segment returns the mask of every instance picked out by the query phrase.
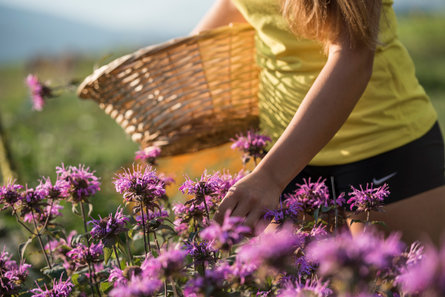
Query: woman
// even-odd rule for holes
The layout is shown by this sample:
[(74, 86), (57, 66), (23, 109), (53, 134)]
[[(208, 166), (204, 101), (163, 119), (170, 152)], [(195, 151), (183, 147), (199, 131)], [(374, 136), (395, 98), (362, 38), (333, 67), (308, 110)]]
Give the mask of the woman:
[[(261, 128), (275, 139), (273, 147), (252, 173), (233, 186), (220, 205), (214, 220), (221, 222), (227, 210), (231, 215), (245, 217), (246, 224), (253, 227), (261, 223), (265, 209), (276, 209), (282, 191), (291, 191), (296, 182), (301, 182), (302, 178), (322, 176), (333, 182), (335, 192), (349, 191), (351, 185), (388, 183), (391, 193), (383, 213), (374, 213), (372, 219), (384, 221), (391, 231), (400, 230), (407, 242), (422, 238), (425, 233), (437, 243), (445, 225), (442, 216), (445, 210), (444, 148), (436, 114), (427, 96), (415, 77), (413, 64), (407, 52), (397, 39), (395, 17), (391, 0), (341, 0), (329, 1), (269, 0), (218, 0), (194, 32), (212, 28), (234, 22), (248, 21), (256, 30), (257, 62), (261, 68), (259, 99)], [(350, 230), (354, 233), (361, 230), (360, 224), (353, 224)]]

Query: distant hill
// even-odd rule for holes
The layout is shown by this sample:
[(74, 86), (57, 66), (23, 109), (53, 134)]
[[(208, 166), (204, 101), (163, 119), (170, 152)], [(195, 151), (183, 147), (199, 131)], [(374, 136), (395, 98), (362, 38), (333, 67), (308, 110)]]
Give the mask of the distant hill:
[(442, 11), (442, 13), (445, 9), (445, 1), (443, 0), (430, 0), (426, 1), (420, 0), (395, 0), (394, 3), (394, 7), (397, 12), (397, 13), (401, 14), (414, 11), (426, 11), (433, 12)]
[(145, 35), (128, 32), (117, 32), (66, 19), (43, 13), (8, 7), (0, 4), (0, 63), (25, 59), (40, 54), (48, 55), (59, 53), (63, 51), (78, 52), (88, 52), (112, 48), (121, 47), (142, 46), (163, 41), (169, 37), (158, 36), (148, 33)]

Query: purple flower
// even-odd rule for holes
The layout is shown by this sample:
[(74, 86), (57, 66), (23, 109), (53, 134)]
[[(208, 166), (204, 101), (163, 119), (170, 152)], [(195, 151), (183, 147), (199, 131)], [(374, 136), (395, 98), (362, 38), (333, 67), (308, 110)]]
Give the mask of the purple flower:
[(271, 267), (279, 269), (287, 270), (293, 261), (289, 261), (289, 258), (293, 257), (296, 249), (302, 246), (304, 242), (304, 237), (300, 234), (296, 234), (293, 226), (289, 224), (285, 224), (278, 232), (262, 233), (259, 236), (252, 239), (248, 242), (240, 247), (237, 256), (237, 261), (244, 263), (252, 263), (258, 265), (265, 264)]
[(374, 188), (372, 182), (371, 184), (367, 184), (365, 190), (360, 184), (360, 189), (357, 189), (351, 186), (352, 190), (348, 195), (352, 197), (346, 202), (351, 205), (350, 206), (351, 211), (355, 208), (355, 212), (360, 212), (379, 211), (382, 209), (384, 200), (389, 194), (388, 187), (387, 183), (380, 187)]
[(116, 238), (119, 234), (127, 231), (126, 226), (129, 220), (128, 217), (123, 215), (123, 208), (119, 207), (118, 208), (114, 215), (110, 214), (107, 217), (101, 218), (100, 215), (98, 220), (94, 219), (88, 223), (94, 225), (90, 233), (93, 239), (102, 240), (106, 247), (111, 247), (115, 242)]
[(208, 196), (216, 195), (219, 193), (222, 182), (220, 176), (219, 172), (214, 173), (213, 175), (207, 174), (206, 170), (201, 176), (200, 180), (194, 181), (186, 177), (186, 181), (178, 189), (185, 194), (194, 195), (198, 198), (199, 202), (203, 200), (203, 197)]
[(231, 273), (229, 265), (219, 265), (210, 270), (206, 270), (205, 276), (196, 276), (188, 281), (184, 289), (184, 297), (203, 296), (223, 296), (227, 295), (224, 289), (228, 288), (227, 278)]
[(311, 242), (308, 246), (306, 251), (306, 255), (310, 261), (319, 263), (319, 271), (321, 275), (326, 276), (332, 275), (339, 276), (339, 272), (343, 269), (348, 269), (364, 280), (375, 275), (376, 271), (391, 269), (395, 258), (402, 254), (403, 244), (400, 240), (400, 234), (394, 233), (385, 239), (382, 235), (371, 229), (371, 231), (363, 232), (353, 237), (348, 231), (341, 232), (337, 235), (321, 240)]
[(160, 156), (161, 152), (161, 150), (160, 148), (155, 146), (150, 146), (152, 147), (148, 147), (142, 150), (137, 151), (135, 154), (135, 160), (141, 160), (145, 161), (151, 165), (156, 165), (156, 159)]
[(69, 196), (70, 184), (67, 180), (63, 179), (57, 179), (54, 185), (51, 182), (50, 178), (48, 177), (41, 181), (40, 180), (40, 184), (36, 187), (36, 190), (42, 193), (46, 198), (54, 200), (67, 198)]
[(207, 241), (205, 241), (199, 242), (195, 241), (193, 242), (186, 242), (185, 245), (185, 250), (186, 250), (188, 255), (189, 255), (193, 258), (194, 262), (196, 265), (209, 263), (213, 263), (215, 260), (213, 256), (213, 254), (215, 251)]
[(83, 267), (89, 262), (100, 262), (103, 254), (103, 249), (104, 247), (102, 243), (95, 244), (91, 244), (88, 254), (88, 247), (81, 243), (78, 244), (78, 245), (66, 254), (67, 257), (70, 262), (74, 263), (76, 269)]
[(287, 219), (293, 222), (298, 223), (300, 220), (300, 215), (303, 210), (302, 205), (297, 199), (290, 198), (285, 201), (285, 204), (283, 208), (283, 203), (280, 198), (280, 208), (276, 210), (270, 210), (265, 213), (264, 218), (269, 221), (273, 219), (276, 224), (282, 225)]
[(297, 186), (299, 186), (295, 193), (286, 196), (290, 201), (289, 203), (295, 199), (300, 203), (300, 205), (305, 211), (310, 212), (318, 208), (323, 207), (329, 207), (337, 205), (338, 206), (342, 206), (345, 202), (344, 195), (342, 194), (337, 197), (335, 201), (330, 198), (329, 190), (325, 183), (325, 179), (322, 180), (321, 177), (315, 182), (311, 182), (310, 177), (308, 180), (304, 179), (304, 183)]
[(320, 297), (331, 296), (332, 292), (328, 287), (328, 281), (324, 282), (314, 277), (310, 279), (304, 280), (300, 278), (294, 282), (290, 282), (290, 281), (285, 284), (285, 288), (280, 290), (277, 295), (277, 297), (304, 297), (309, 296)]
[(9, 207), (13, 209), (14, 209), (14, 204), (18, 202), (21, 197), (21, 195), (20, 190), (24, 187), (20, 185), (15, 183), (15, 180), (11, 180), (7, 185), (3, 186), (0, 187), (0, 206), (2, 206), (0, 210), (3, 210)]
[(175, 248), (171, 248), (166, 250), (161, 250), (160, 255), (155, 260), (160, 264), (163, 274), (167, 277), (175, 275), (181, 272), (185, 265), (184, 261), (187, 254), (187, 251), (180, 249)]
[(242, 170), (237, 173), (237, 174), (233, 176), (228, 173), (229, 172), (224, 172), (220, 177), (220, 199), (224, 198), (228, 191), (235, 183), (248, 174), (248, 173), (243, 170)]
[[(172, 208), (175, 214), (176, 219), (174, 223), (176, 231), (182, 234), (184, 234), (193, 219), (196, 228), (198, 224), (206, 227), (209, 223), (205, 214), (205, 208), (204, 201), (198, 204), (185, 202), (186, 204), (177, 203)], [(212, 198), (207, 196), (205, 198), (208, 209), (213, 209), (217, 206), (212, 199)]]
[(91, 173), (89, 167), (85, 167), (84, 165), (79, 165), (78, 167), (70, 166), (67, 168), (65, 168), (63, 163), (61, 167), (56, 167), (56, 171), (60, 179), (64, 180), (70, 183), (70, 188), (69, 192), (73, 203), (88, 202), (88, 198), (94, 195), (98, 191), (100, 190), (100, 183), (98, 179), (94, 174), (94, 171)]
[(20, 210), (20, 216), (23, 217), (27, 214), (31, 213), (40, 213), (42, 212), (41, 208), (46, 204), (44, 200), (45, 198), (44, 193), (41, 192), (31, 188), (27, 188), (22, 194), (20, 198), (19, 199), (18, 207)]
[(233, 143), (231, 147), (233, 149), (238, 149), (244, 153), (243, 158), (243, 163), (246, 164), (252, 156), (255, 159), (264, 157), (266, 153), (266, 148), (267, 144), (271, 141), (270, 137), (260, 134), (254, 131), (249, 130), (246, 135), (240, 134), (236, 135), (236, 139), (230, 139)]
[(405, 294), (428, 297), (427, 296), (445, 296), (445, 242), (443, 242), (439, 251), (431, 243), (425, 246), (423, 255), (421, 256), (416, 252), (416, 258), (420, 257), (422, 258), (410, 263), (401, 271), (401, 274), (396, 278), (396, 282), (401, 286), (402, 290)]
[(124, 170), (124, 173), (117, 175), (113, 182), (115, 185), (116, 191), (123, 195), (126, 202), (141, 201), (151, 209), (159, 206), (155, 203), (165, 195), (165, 190), (163, 184), (153, 168), (147, 165), (143, 166), (136, 165), (138, 166), (133, 166), (133, 171), (128, 170)]
[(239, 217), (231, 217), (229, 212), (226, 212), (222, 226), (212, 220), (211, 225), (200, 232), (200, 237), (205, 240), (209, 241), (214, 249), (219, 249), (228, 250), (234, 245), (240, 242), (245, 236), (245, 235), (250, 234), (251, 230), (250, 227), (243, 225), (243, 218)]
[(142, 216), (140, 215), (139, 215), (135, 217), (136, 221), (139, 226), (143, 226), (143, 221), (144, 222), (146, 227), (148, 227), (147, 233), (148, 232), (152, 230), (155, 230), (163, 223), (164, 219), (169, 217), (169, 214), (167, 210), (166, 210), (161, 206), (160, 205), (160, 209), (151, 211), (149, 211), (143, 215), (144, 221), (142, 220)]
[(4, 247), (3, 250), (0, 254), (0, 295), (4, 295), (8, 296), (16, 294), (20, 290), (22, 282), (24, 283), (29, 273), (28, 271), (31, 265), (23, 263), (19, 264), (15, 261), (10, 259), (11, 257)]
[(45, 103), (45, 98), (48, 98), (53, 97), (52, 90), (47, 86), (41, 83), (35, 75), (29, 74), (26, 79), (25, 81), (30, 90), (31, 94), (31, 98), (33, 103), (33, 109), (37, 111), (41, 111), (42, 110)]
[(41, 226), (48, 222), (49, 223), (58, 216), (62, 216), (62, 213), (60, 211), (64, 207), (56, 203), (51, 203), (53, 204), (47, 205), (42, 209), (39, 209), (34, 212), (30, 212), (24, 215), (23, 219), (24, 221), (29, 223), (33, 223), (33, 219), (35, 219), (36, 223)]
[(70, 294), (74, 286), (72, 282), (71, 282), (69, 277), (66, 281), (62, 281), (62, 275), (58, 281), (54, 279), (53, 278), (52, 284), (52, 289), (48, 289), (45, 283), (44, 288), (42, 288), (38, 285), (37, 284), (38, 288), (33, 289), (29, 290), (34, 294), (31, 296), (36, 297), (68, 297)]
[(140, 275), (136, 276), (133, 276), (127, 284), (121, 284), (117, 285), (114, 289), (110, 291), (109, 296), (112, 297), (146, 297), (157, 296), (157, 292), (161, 289), (162, 285), (162, 281), (158, 279), (153, 279), (147, 278)]

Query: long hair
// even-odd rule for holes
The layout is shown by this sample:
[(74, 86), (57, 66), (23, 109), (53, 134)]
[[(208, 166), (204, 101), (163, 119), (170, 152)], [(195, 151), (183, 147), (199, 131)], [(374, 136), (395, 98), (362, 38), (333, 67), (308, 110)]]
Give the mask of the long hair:
[(351, 47), (364, 46), (371, 48), (375, 47), (377, 42), (378, 28), (381, 4), (381, 0), (282, 0), (282, 14), (287, 20), (292, 31), (296, 34), (305, 38), (314, 39), (322, 42), (325, 46), (336, 41), (340, 38), (346, 38), (349, 42)]

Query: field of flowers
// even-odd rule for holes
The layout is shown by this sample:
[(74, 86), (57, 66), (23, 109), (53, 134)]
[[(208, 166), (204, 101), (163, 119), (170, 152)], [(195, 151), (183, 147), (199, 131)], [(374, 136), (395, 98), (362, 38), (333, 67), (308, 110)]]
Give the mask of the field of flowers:
[[(265, 210), (264, 218), (277, 226), (275, 231), (258, 232), (244, 225), (242, 218), (232, 217), (227, 213), (221, 225), (212, 220), (218, 205), (230, 187), (249, 173), (246, 169), (232, 175), (228, 171), (204, 172), (199, 179), (187, 179), (178, 189), (186, 198), (184, 203), (172, 203), (165, 191), (172, 182), (171, 178), (156, 170), (156, 160), (160, 153), (159, 147), (138, 151), (135, 158), (138, 163), (115, 174), (113, 181), (115, 191), (121, 195), (122, 203), (115, 211), (103, 217), (91, 215), (95, 195), (101, 188), (100, 178), (87, 166), (66, 166), (62, 164), (56, 168), (56, 180), (43, 176), (34, 189), (11, 181), (0, 188), (0, 204), (2, 212), (11, 213), (30, 238), (19, 246), (19, 260), (12, 260), (10, 252), (3, 248), (0, 257), (0, 296), (117, 296), (127, 297), (164, 296), (427, 296), (445, 296), (445, 245), (438, 251), (434, 246), (415, 243), (407, 247), (396, 233), (385, 238), (369, 220), (359, 222), (365, 226), (363, 234), (352, 237), (345, 224), (344, 206), (358, 213), (368, 213), (381, 208), (384, 198), (390, 195), (387, 185), (375, 188), (370, 184), (332, 198), (323, 180), (314, 181), (308, 180), (294, 192), (282, 197), (279, 209)], [(249, 130), (246, 135), (238, 135), (233, 141), (232, 148), (241, 150), (243, 164), (264, 156), (268, 137)], [(30, 281), (27, 247), (33, 241), (38, 241), (40, 248), (39, 256), (46, 260), (39, 276)], [(82, 231), (70, 230), (58, 222), (62, 200), (71, 205), (72, 215), (82, 222)]]
[[(277, 231), (258, 234), (243, 224), (242, 219), (226, 216), (222, 226), (212, 220), (219, 203), (229, 188), (249, 173), (257, 159), (263, 156), (267, 137), (251, 131), (244, 135), (234, 135), (231, 151), (228, 145), (200, 153), (199, 157), (181, 156), (169, 159), (159, 159), (159, 148), (137, 151), (134, 161), (132, 155), (137, 146), (129, 141), (119, 127), (91, 102), (80, 102), (72, 95), (64, 95), (45, 106), (43, 101), (35, 101), (34, 109), (46, 108), (42, 113), (32, 112), (23, 83), (26, 73), (39, 69), (43, 77), (53, 77), (55, 72), (50, 63), (46, 65), (9, 66), (1, 69), (0, 94), (0, 121), (8, 135), (15, 171), (19, 173), (16, 180), (3, 180), (0, 186), (0, 296), (268, 296), (445, 296), (445, 245), (438, 247), (417, 243), (406, 245), (396, 233), (386, 237), (376, 227), (380, 222), (356, 222), (366, 225), (365, 233), (352, 238), (346, 227), (344, 209), (365, 213), (378, 209), (391, 189), (369, 185), (332, 197), (323, 180), (306, 181), (291, 195), (283, 197), (279, 209), (265, 210), (264, 219), (273, 221)], [(421, 82), (432, 96), (443, 128), (445, 109), (442, 98), (445, 93), (445, 84), (440, 80), (443, 62), (442, 18), (431, 20), (421, 16), (415, 26), (407, 22), (401, 28), (401, 34), (415, 59)], [(75, 82), (70, 80), (73, 75), (81, 77), (90, 72), (91, 60), (81, 60), (57, 78), (56, 83), (62, 82), (68, 90)], [(58, 95), (60, 89), (43, 85), (33, 76), (26, 79), (36, 99)], [(182, 175), (171, 177), (172, 168)], [(18, 79), (21, 86), (12, 88)]]

